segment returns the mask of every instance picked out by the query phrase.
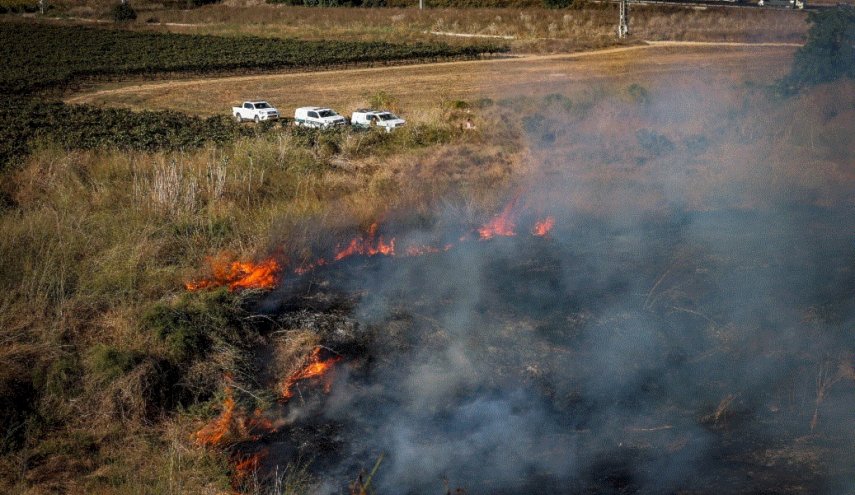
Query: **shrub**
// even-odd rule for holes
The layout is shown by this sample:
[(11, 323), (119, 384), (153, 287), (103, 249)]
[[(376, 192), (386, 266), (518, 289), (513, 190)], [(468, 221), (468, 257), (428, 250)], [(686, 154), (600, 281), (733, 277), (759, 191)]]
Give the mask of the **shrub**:
[(112, 12), (112, 16), (115, 22), (127, 22), (135, 20), (137, 18), (137, 14), (135, 10), (127, 3), (120, 3), (113, 8)]
[(637, 83), (633, 83), (627, 88), (627, 92), (632, 100), (637, 104), (646, 105), (650, 103), (650, 98), (649, 91), (645, 88)]
[(543, 0), (543, 5), (548, 8), (568, 8), (573, 4), (573, 0)]
[(247, 330), (240, 318), (243, 312), (236, 297), (223, 288), (209, 292), (189, 293), (185, 294), (175, 302), (162, 302), (154, 304), (144, 315), (143, 322), (144, 326), (167, 345), (169, 355), (174, 362), (188, 364), (194, 360), (205, 358), (213, 344), (243, 345)]
[(385, 109), (395, 111), (397, 112), (398, 98), (382, 90), (375, 93), (368, 98), (369, 105), (375, 109)]
[(112, 380), (125, 374), (135, 367), (142, 359), (143, 355), (135, 351), (130, 351), (120, 350), (104, 344), (98, 344), (90, 350), (90, 366), (93, 372), (100, 375), (107, 380)]
[(675, 147), (672, 141), (665, 136), (648, 129), (641, 129), (636, 132), (637, 140), (640, 146), (647, 151), (655, 156), (659, 156), (669, 152), (673, 151)]
[(836, 8), (809, 12), (807, 21), (811, 23), (807, 42), (796, 52), (790, 74), (781, 81), (780, 85), (785, 92), (793, 92), (804, 86), (833, 81), (842, 77), (855, 77), (855, 8), (848, 6), (840, 6)]
[(685, 138), (684, 140), (684, 144), (687, 150), (691, 152), (696, 154), (705, 152), (709, 147), (710, 144), (708, 139), (702, 135), (693, 135)]
[(572, 100), (566, 96), (561, 94), (556, 93), (552, 93), (545, 96), (543, 100), (545, 105), (549, 106), (549, 107), (565, 111), (569, 111), (572, 110), (573, 106)]

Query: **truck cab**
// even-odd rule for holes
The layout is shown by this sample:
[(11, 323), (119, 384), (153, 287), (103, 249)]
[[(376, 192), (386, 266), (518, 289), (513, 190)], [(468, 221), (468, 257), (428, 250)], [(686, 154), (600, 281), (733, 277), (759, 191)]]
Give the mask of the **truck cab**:
[(232, 107), (232, 114), (236, 121), (241, 122), (245, 120), (252, 120), (256, 122), (279, 119), (279, 114), (278, 110), (265, 101), (246, 101), (239, 107)]
[(405, 120), (388, 111), (380, 110), (360, 109), (352, 113), (351, 122), (353, 126), (366, 128), (375, 126), (384, 129), (389, 132), (398, 127), (405, 125)]
[(295, 123), (300, 126), (318, 128), (327, 128), (347, 125), (347, 120), (332, 109), (324, 107), (300, 107), (295, 110)]

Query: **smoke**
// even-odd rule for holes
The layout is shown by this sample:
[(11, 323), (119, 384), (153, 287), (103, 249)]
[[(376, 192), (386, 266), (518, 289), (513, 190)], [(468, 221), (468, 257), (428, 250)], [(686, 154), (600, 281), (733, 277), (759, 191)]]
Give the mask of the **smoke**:
[[(359, 295), (350, 314), (361, 351), (340, 372), (329, 396), (302, 415), (337, 426), (335, 448), (316, 470), (323, 482), (322, 492), (337, 493), (383, 453), (384, 459), (372, 483), (377, 493), (420, 494), (463, 488), (468, 494), (603, 493), (838, 491), (850, 486), (853, 391), (852, 296), (855, 292), (855, 232), (850, 204), (827, 182), (804, 184), (797, 163), (806, 152), (771, 128), (744, 135), (775, 112), (781, 119), (799, 106), (779, 109), (759, 93), (735, 87), (694, 102), (686, 96), (699, 88), (662, 85), (652, 89), (644, 102), (627, 102), (620, 90), (560, 108), (545, 103), (528, 111), (541, 116), (521, 131), (538, 167), (523, 187), (523, 203), (555, 216), (556, 228), (545, 238), (531, 237), (520, 227), (515, 237), (460, 243), (453, 249), (411, 258), (357, 258), (311, 275), (334, 283), (317, 290)], [(449, 236), (435, 227), (461, 223), (448, 211), (429, 227), (400, 234), (399, 245)], [(777, 175), (765, 182), (744, 167), (754, 164)], [(791, 151), (793, 157), (755, 155), (775, 145)], [(850, 144), (828, 142), (838, 153), (853, 158)], [(752, 155), (751, 162), (731, 162)]]

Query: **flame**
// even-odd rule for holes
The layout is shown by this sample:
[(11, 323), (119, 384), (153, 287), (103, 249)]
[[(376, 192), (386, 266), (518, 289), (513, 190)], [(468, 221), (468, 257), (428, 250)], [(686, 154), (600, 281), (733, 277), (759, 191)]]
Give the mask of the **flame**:
[[(300, 369), (293, 373), (283, 382), (281, 392), (281, 397), (286, 400), (292, 398), (294, 394), (293, 389), (294, 385), (299, 381), (312, 378), (319, 378), (324, 377), (341, 358), (339, 355), (324, 359), (321, 357), (322, 347), (316, 347), (310, 356), (307, 364)], [(331, 381), (326, 380), (324, 384), (324, 391), (329, 392), (331, 385)]]
[(234, 466), (234, 470), (233, 483), (238, 486), (242, 484), (246, 480), (258, 469), (262, 460), (267, 457), (269, 450), (267, 449), (263, 449), (254, 453), (253, 453), (238, 460)]
[(537, 221), (532, 231), (533, 235), (541, 237), (545, 236), (551, 231), (555, 224), (555, 218), (552, 216), (548, 216), (545, 218)]
[(294, 273), (297, 275), (304, 275), (304, 274), (312, 271), (318, 267), (326, 265), (327, 263), (326, 259), (320, 258), (314, 262), (302, 265), (294, 269)]
[(271, 258), (259, 263), (234, 261), (230, 263), (219, 260), (211, 260), (213, 278), (184, 283), (187, 290), (194, 291), (209, 288), (224, 286), (228, 286), (230, 291), (249, 288), (270, 289), (276, 286), (280, 267), (276, 260)]
[(481, 240), (491, 239), (495, 236), (512, 236), (516, 235), (515, 230), (516, 225), (513, 218), (514, 210), (518, 198), (515, 198), (507, 204), (501, 213), (497, 215), (489, 222), (480, 227), (478, 231)]
[[(226, 397), (223, 404), (223, 409), (218, 417), (198, 431), (195, 435), (195, 441), (198, 446), (216, 446), (221, 444), (226, 436), (233, 429), (234, 412), (236, 404), (234, 400), (231, 386), (227, 384), (226, 391)], [(231, 381), (227, 379), (228, 384)]]
[(256, 409), (252, 416), (247, 416), (241, 409), (236, 407), (233, 393), (232, 376), (225, 375), (225, 397), (220, 415), (195, 433), (195, 443), (200, 446), (220, 446), (228, 439), (239, 439), (248, 437), (257, 440), (261, 438), (261, 433), (268, 433), (276, 431), (275, 427), (260, 409)]
[(383, 236), (377, 237), (376, 235), (378, 228), (378, 223), (374, 222), (370, 227), (366, 236), (359, 236), (351, 240), (349, 244), (343, 249), (339, 248), (333, 259), (338, 261), (353, 255), (364, 255), (373, 256), (379, 254), (387, 256), (395, 256), (395, 237), (388, 242), (384, 241)]

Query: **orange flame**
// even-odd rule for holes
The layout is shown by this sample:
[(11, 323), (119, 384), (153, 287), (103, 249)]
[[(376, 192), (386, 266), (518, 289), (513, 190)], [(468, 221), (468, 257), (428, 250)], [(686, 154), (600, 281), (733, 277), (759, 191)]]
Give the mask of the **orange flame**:
[(513, 218), (514, 210), (518, 198), (514, 198), (511, 202), (507, 204), (501, 213), (497, 215), (489, 222), (478, 229), (480, 239), (485, 240), (493, 238), (495, 236), (512, 236), (516, 235), (515, 230), (516, 225)]
[(339, 249), (335, 255), (333, 260), (338, 261), (356, 254), (372, 256), (379, 254), (387, 256), (395, 256), (395, 237), (388, 242), (384, 241), (383, 236), (377, 237), (376, 233), (379, 225), (375, 222), (370, 227), (366, 236), (360, 236), (352, 239), (345, 249)]
[(226, 389), (226, 398), (223, 404), (223, 409), (219, 416), (210, 423), (206, 425), (197, 432), (195, 436), (196, 444), (202, 446), (216, 446), (221, 444), (226, 436), (232, 428), (234, 417), (235, 402), (233, 398), (232, 389), (230, 385)]
[(269, 453), (268, 449), (264, 449), (247, 456), (237, 461), (234, 467), (234, 472), (233, 483), (238, 486), (246, 480), (258, 469), (261, 462)]
[[(314, 378), (322, 378), (331, 370), (335, 363), (342, 359), (339, 355), (324, 359), (320, 356), (323, 348), (317, 346), (310, 356), (306, 365), (292, 374), (283, 382), (281, 392), (281, 397), (286, 400), (292, 398), (294, 394), (293, 388), (298, 381)], [(329, 392), (332, 383), (327, 379), (324, 384), (324, 388), (325, 392)]]
[(276, 260), (268, 259), (260, 263), (234, 261), (230, 263), (218, 260), (211, 260), (213, 274), (213, 278), (184, 283), (187, 290), (194, 291), (209, 288), (224, 286), (228, 286), (230, 291), (249, 288), (270, 289), (276, 286), (280, 267)]
[(537, 221), (532, 231), (533, 235), (541, 237), (545, 236), (551, 231), (555, 224), (555, 220), (553, 216), (548, 216), (545, 218)]

